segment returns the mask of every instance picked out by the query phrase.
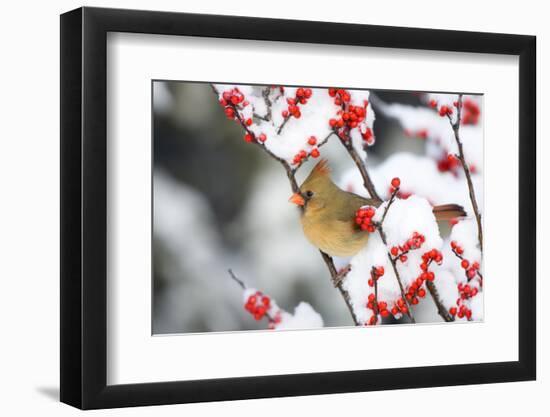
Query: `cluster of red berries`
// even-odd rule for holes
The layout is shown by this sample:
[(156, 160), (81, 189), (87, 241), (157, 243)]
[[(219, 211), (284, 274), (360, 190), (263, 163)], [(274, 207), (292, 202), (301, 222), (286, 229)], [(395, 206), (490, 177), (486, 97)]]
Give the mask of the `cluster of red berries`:
[(366, 117), (366, 106), (369, 104), (366, 100), (364, 107), (352, 105), (351, 104), (347, 105), (347, 110), (342, 110), (338, 111), (337, 115), (340, 116), (338, 119), (333, 118), (329, 120), (330, 127), (335, 128), (341, 128), (346, 126), (350, 129), (356, 128)]
[(456, 173), (456, 170), (461, 164), (458, 158), (454, 155), (450, 153), (440, 159), (437, 163), (438, 169), (441, 172), (446, 172), (451, 171)]
[(463, 258), (463, 248), (455, 241), (451, 241), (451, 247), (453, 252), (457, 257), (461, 259), (461, 266), (465, 271), (468, 281), (472, 279), (477, 275), (480, 268), (480, 264), (476, 261), (470, 263), (467, 259)]
[(477, 287), (472, 286), (468, 284), (459, 283), (457, 287), (459, 291), (460, 296), (459, 300), (456, 301), (458, 305), (460, 300), (465, 300), (469, 299), (476, 296), (477, 295), (479, 291)]
[(424, 140), (428, 138), (428, 130), (426, 129), (421, 129), (416, 131), (412, 131), (409, 129), (404, 129), (404, 134), (408, 137), (416, 138)]
[(479, 273), (480, 266), (479, 262), (475, 261), (471, 263), (463, 257), (464, 249), (455, 241), (451, 241), (451, 247), (453, 252), (461, 261), (461, 266), (465, 271), (467, 279), (467, 283), (465, 284), (461, 282), (457, 285), (458, 291), (460, 295), (456, 302), (457, 307), (453, 307), (449, 309), (449, 313), (454, 317), (455, 315), (461, 318), (465, 317), (469, 320), (471, 320), (472, 312), (464, 302), (474, 297), (478, 294), (479, 290), (477, 286), (471, 285), (471, 281), (477, 276), (478, 277), (477, 281), (481, 289), (482, 283), (481, 275)]
[[(237, 121), (247, 127), (251, 126), (253, 122), (252, 118), (248, 118), (244, 119), (239, 113), (239, 110), (241, 110), (250, 104), (245, 98), (244, 94), (237, 88), (232, 88), (234, 89), (224, 91), (219, 102), (222, 107), (224, 107), (224, 112), (228, 119)], [(256, 139), (253, 133), (249, 131), (244, 135), (244, 140), (249, 143), (254, 141)], [(265, 142), (267, 140), (267, 136), (263, 133), (258, 136), (258, 138), (261, 142)]]
[(329, 96), (334, 98), (334, 103), (339, 106), (343, 105), (344, 103), (348, 103), (351, 99), (350, 93), (345, 90), (346, 89), (336, 88), (329, 88), (328, 91)]
[(385, 271), (383, 266), (379, 266), (377, 267), (373, 267), (371, 271), (371, 277), (368, 281), (368, 285), (371, 287), (374, 287), (375, 282), (381, 277), (384, 275)]
[(245, 99), (244, 94), (237, 88), (232, 88), (234, 89), (224, 91), (220, 100), (220, 104), (226, 109), (226, 114), (230, 118), (234, 117), (234, 112), (229, 111), (234, 109), (227, 106), (235, 106), (240, 105), (245, 108), (249, 103)]
[(288, 106), (287, 109), (282, 111), (282, 115), (285, 119), (290, 117), (301, 118), (301, 112), (298, 104), (305, 105), (308, 99), (312, 96), (312, 90), (309, 88), (305, 88), (299, 87), (296, 91), (294, 98), (287, 98), (287, 102)]
[(357, 210), (355, 216), (355, 222), (359, 227), (362, 231), (369, 231), (367, 232), (372, 233), (377, 229), (372, 219), (376, 212), (374, 208), (370, 206), (366, 207), (363, 207)]
[(409, 251), (415, 249), (419, 249), (425, 241), (425, 236), (417, 232), (414, 232), (413, 234), (403, 245), (393, 246), (390, 250), (391, 255), (393, 256), (395, 260), (398, 259), (402, 262), (405, 262), (409, 259), (406, 255)]
[(368, 297), (367, 308), (372, 310), (373, 314), (370, 318), (366, 325), (375, 325), (378, 321), (378, 313), (382, 317), (388, 317), (390, 313), (387, 303), (383, 301), (377, 301), (374, 293), (370, 293)]
[(317, 143), (317, 138), (314, 136), (310, 136), (307, 141), (308, 145), (312, 146), (312, 148), (309, 153), (308, 152), (304, 150), (300, 150), (294, 157), (292, 163), (295, 165), (300, 164), (303, 160), (307, 159), (308, 155), (312, 157), (317, 159), (320, 155), (319, 147), (315, 146)]
[(423, 285), (426, 281), (433, 282), (435, 278), (435, 274), (431, 271), (429, 271), (429, 266), (433, 261), (441, 265), (443, 258), (441, 252), (435, 249), (433, 249), (423, 254), (422, 258), (422, 262), (420, 266), (422, 272), (410, 286), (406, 295), (407, 299), (415, 306), (418, 302), (418, 297), (423, 298), (426, 296), (426, 291)]
[(266, 315), (270, 308), (271, 304), (271, 300), (268, 296), (263, 294), (259, 291), (255, 291), (257, 292), (249, 296), (245, 305), (245, 309), (251, 314), (252, 314), (255, 320), (260, 320)]
[(453, 110), (452, 107), (446, 105), (442, 105), (439, 109), (439, 115), (442, 117), (446, 116), (451, 115), (453, 114)]
[(408, 309), (407, 305), (402, 297), (401, 297), (396, 300), (391, 310), (392, 315), (397, 319), (401, 317), (402, 314), (406, 314), (408, 313)]
[(475, 125), (478, 123), (480, 115), (480, 109), (477, 103), (474, 101), (466, 99), (463, 103), (463, 107), (461, 121), (462, 125)]
[[(452, 115), (453, 113), (453, 109), (451, 106), (443, 105), (441, 106), (440, 106), (438, 111), (440, 116), (445, 117), (443, 116)], [(433, 99), (429, 101), (428, 105), (436, 110), (438, 106), (438, 102), (434, 99)], [(457, 107), (458, 103), (454, 102), (455, 107)]]
[(360, 127), (360, 132), (363, 139), (368, 145), (372, 145), (374, 142), (374, 135), (371, 128), (360, 124), (366, 119), (367, 113), (368, 101), (364, 100), (362, 105), (354, 105), (350, 104), (351, 96), (345, 89), (329, 88), (328, 91), (329, 96), (333, 97), (335, 105), (343, 107), (337, 112), (338, 118), (333, 118), (329, 119), (329, 126), (334, 130), (341, 130), (338, 135), (343, 139), (347, 139), (347, 137), (343, 131), (348, 131), (355, 128)]
[(450, 307), (449, 312), (453, 317), (457, 316), (460, 318), (466, 317), (469, 320), (471, 320), (472, 314), (472, 310), (468, 308), (465, 304), (461, 304), (457, 310), (457, 307)]

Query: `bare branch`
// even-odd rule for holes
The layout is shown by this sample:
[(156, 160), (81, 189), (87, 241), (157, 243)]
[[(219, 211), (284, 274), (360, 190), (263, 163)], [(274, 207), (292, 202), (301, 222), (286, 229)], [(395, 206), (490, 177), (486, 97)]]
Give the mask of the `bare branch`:
[(473, 184), (469, 167), (464, 157), (463, 146), (459, 133), (461, 120), (462, 103), (463, 95), (459, 94), (457, 105), (457, 118), (455, 122), (452, 121), (451, 115), (447, 114), (454, 134), (458, 149), (458, 153), (457, 157), (461, 163), (465, 174), (469, 191), (469, 196), (474, 212), (477, 224), (479, 245), (482, 252), (483, 250), (483, 235), (481, 217), (477, 202)]
[(438, 310), (438, 314), (442, 317), (445, 322), (453, 322), (454, 318), (450, 314), (443, 304), (440, 298), (436, 287), (434, 283), (430, 281), (426, 281), (426, 285)]

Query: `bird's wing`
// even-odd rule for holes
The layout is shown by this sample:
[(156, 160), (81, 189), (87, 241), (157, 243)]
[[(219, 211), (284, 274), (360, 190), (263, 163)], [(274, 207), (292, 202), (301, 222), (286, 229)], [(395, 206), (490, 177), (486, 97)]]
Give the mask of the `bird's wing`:
[(340, 221), (353, 221), (356, 212), (360, 207), (368, 205), (377, 207), (382, 203), (378, 200), (376, 200), (362, 197), (356, 194), (348, 192), (343, 192), (346, 194), (342, 198), (338, 198), (337, 200), (340, 206), (336, 212), (338, 213), (337, 219)]

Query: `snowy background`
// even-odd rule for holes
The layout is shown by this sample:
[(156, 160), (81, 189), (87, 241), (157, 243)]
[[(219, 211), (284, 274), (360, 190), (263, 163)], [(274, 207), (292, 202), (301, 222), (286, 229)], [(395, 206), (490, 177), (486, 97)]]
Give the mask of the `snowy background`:
[[(243, 127), (229, 119), (218, 101), (224, 93), (237, 87), (249, 104), (241, 108), (243, 120), (254, 119), (249, 130), (263, 146), (293, 166), (300, 165), (296, 175), (299, 184), (317, 161), (314, 149), (330, 161), (333, 179), (343, 188), (366, 196), (360, 174), (336, 136), (317, 146), (331, 131), (329, 120), (336, 115), (337, 107), (326, 89), (314, 89), (308, 103), (302, 105), (300, 119), (291, 117), (281, 134), (276, 134), (288, 105), (286, 98), (296, 96), (296, 88), (272, 93), (272, 123), (255, 119), (253, 112), (262, 117), (267, 111), (259, 87), (215, 85), (197, 83), (155, 81), (153, 85), (154, 206), (153, 277), (154, 293), (153, 330), (154, 334), (267, 329), (266, 320), (255, 320), (250, 297), (260, 306), (263, 295), (269, 295), (268, 314), (278, 315), (277, 329), (353, 325), (349, 311), (331, 282), (329, 274), (316, 249), (303, 236), (296, 207), (288, 202), (291, 190), (282, 166), (259, 147), (245, 141)], [(386, 220), (389, 245), (398, 245), (416, 231), (426, 236), (425, 248), (440, 251), (443, 260), (431, 266), (442, 304), (459, 320), (483, 320), (482, 280), (472, 280), (465, 303), (470, 313), (459, 318), (455, 309), (468, 278), (459, 255), (482, 268), (474, 219), (463, 169), (454, 154), (458, 151), (446, 112), (455, 118), (457, 94), (429, 94), (412, 92), (348, 90), (354, 103), (368, 101), (365, 121), (349, 132), (353, 146), (368, 163), (369, 172), (381, 197), (386, 200), (391, 196), (390, 184), (393, 177), (401, 178), (399, 196), (390, 209)], [(366, 325), (374, 313), (367, 306), (372, 289), (367, 283), (371, 267), (387, 262), (386, 248), (379, 239), (371, 239), (366, 249), (351, 260), (334, 259), (338, 268), (350, 262), (353, 267), (343, 284), (349, 291), (356, 315)], [(481, 213), (483, 206), (483, 154), (482, 97), (464, 95), (460, 133)], [(435, 221), (430, 218), (431, 204), (459, 203), (467, 210), (468, 217), (454, 225)], [(389, 263), (384, 265), (386, 273), (379, 283), (379, 300), (387, 303), (390, 309), (400, 294)], [(431, 296), (423, 296), (412, 308), (417, 322), (442, 322)], [(419, 273), (422, 253), (411, 251), (407, 260), (398, 266), (409, 290)], [(390, 324), (409, 321), (399, 313), (381, 316), (378, 323)], [(245, 291), (227, 274), (229, 267), (250, 288)], [(318, 143), (313, 146), (305, 142), (314, 133)], [(460, 255), (451, 245), (451, 241), (459, 243)], [(304, 148), (308, 157), (295, 159)]]

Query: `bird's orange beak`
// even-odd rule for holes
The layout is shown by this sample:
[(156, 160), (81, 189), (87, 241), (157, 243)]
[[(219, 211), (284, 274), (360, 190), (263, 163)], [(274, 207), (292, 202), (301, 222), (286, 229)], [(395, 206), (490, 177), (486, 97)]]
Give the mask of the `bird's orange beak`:
[(288, 201), (295, 204), (299, 206), (304, 206), (305, 202), (303, 197), (298, 193), (295, 193), (290, 197)]

